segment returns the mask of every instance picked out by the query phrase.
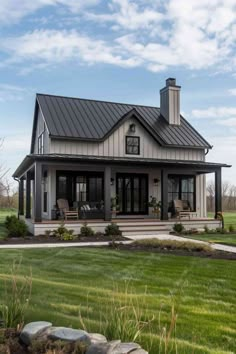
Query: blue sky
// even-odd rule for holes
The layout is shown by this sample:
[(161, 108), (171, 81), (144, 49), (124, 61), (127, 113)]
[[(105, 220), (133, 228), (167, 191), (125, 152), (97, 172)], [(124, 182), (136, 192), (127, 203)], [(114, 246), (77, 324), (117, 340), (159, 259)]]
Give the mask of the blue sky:
[[(0, 154), (0, 160), (10, 169), (9, 176), (29, 151), (35, 96), (36, 92), (46, 93), (159, 106), (159, 92), (168, 77), (176, 77), (178, 84), (182, 86), (181, 93), (181, 110), (184, 115), (215, 148), (207, 155), (207, 160), (234, 164), (236, 156), (236, 0), (177, 0), (137, 0), (133, 1), (129, 0), (21, 0), (1, 0), (0, 13), (0, 137), (4, 138), (4, 144)], [(235, 184), (236, 166), (223, 172), (224, 179)]]

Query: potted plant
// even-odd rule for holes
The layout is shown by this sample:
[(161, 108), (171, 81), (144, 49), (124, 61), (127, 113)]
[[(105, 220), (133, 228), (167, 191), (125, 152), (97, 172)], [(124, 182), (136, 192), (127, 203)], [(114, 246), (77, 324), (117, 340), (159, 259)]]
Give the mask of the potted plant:
[(157, 198), (152, 196), (150, 196), (150, 200), (148, 204), (148, 206), (152, 208), (152, 212), (155, 217), (159, 219), (160, 218), (161, 206), (161, 201), (157, 201)]
[(111, 200), (111, 208), (113, 218), (115, 216), (116, 216), (117, 211), (119, 211), (118, 198), (117, 194), (116, 196), (112, 197)]

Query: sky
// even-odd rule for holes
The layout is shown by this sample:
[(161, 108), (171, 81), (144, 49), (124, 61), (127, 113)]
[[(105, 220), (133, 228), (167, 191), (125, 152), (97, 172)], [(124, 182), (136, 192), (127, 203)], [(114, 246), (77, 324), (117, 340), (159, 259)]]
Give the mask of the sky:
[(0, 137), (5, 139), (0, 154), (0, 160), (9, 171), (8, 176), (12, 174), (25, 155), (29, 153), (35, 100), (35, 93), (44, 93), (146, 105), (159, 106), (159, 90), (164, 87), (166, 78), (174, 76), (181, 87), (181, 112), (189, 121), (214, 147), (207, 155), (207, 161), (233, 164), (232, 168), (223, 170), (223, 178), (231, 183), (236, 184), (236, 108), (236, 0), (108, 0), (1, 0), (0, 13)]

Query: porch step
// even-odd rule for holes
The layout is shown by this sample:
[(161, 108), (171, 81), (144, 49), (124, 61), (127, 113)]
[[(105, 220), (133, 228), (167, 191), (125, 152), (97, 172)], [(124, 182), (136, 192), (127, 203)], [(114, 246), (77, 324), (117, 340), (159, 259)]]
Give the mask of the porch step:
[(145, 225), (130, 225), (124, 226), (119, 224), (119, 227), (121, 231), (128, 231), (126, 232), (138, 231), (142, 230), (143, 231), (159, 231), (168, 230), (168, 227), (165, 225), (149, 225), (151, 224)]
[(122, 234), (124, 237), (135, 236), (141, 235), (150, 236), (161, 234), (169, 234), (170, 230), (166, 229), (150, 230), (146, 230), (138, 229), (135, 231), (122, 231)]

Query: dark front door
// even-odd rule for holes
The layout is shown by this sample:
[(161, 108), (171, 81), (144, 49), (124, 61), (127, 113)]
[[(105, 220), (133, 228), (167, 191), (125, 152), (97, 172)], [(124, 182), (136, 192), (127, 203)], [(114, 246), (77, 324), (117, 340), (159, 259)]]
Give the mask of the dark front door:
[(148, 214), (148, 175), (142, 174), (117, 174), (117, 179), (116, 184), (118, 201), (119, 209), (119, 214)]

